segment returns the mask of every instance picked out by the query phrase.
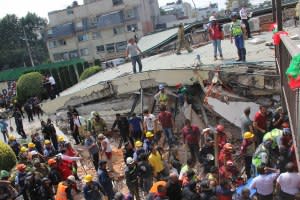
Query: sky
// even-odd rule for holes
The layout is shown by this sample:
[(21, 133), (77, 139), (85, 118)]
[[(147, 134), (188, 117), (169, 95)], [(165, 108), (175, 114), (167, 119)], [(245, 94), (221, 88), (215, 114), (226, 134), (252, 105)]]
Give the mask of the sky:
[[(25, 16), (28, 12), (33, 12), (42, 17), (47, 18), (48, 14), (48, 12), (56, 10), (60, 10), (65, 8), (70, 5), (71, 5), (74, 0), (0, 0), (0, 18), (4, 17), (7, 14), (15, 14), (19, 17)], [(213, 3), (218, 3), (219, 7), (223, 8), (225, 4), (226, 0), (194, 0), (194, 3), (195, 1), (197, 7), (206, 7), (210, 2)], [(160, 5), (160, 6), (164, 5), (169, 2), (173, 2), (177, 0), (158, 0)], [(79, 4), (83, 4), (83, 0), (77, 0)], [(185, 0), (183, 1), (188, 2), (192, 4), (192, 0)], [(254, 1), (261, 1), (259, 0), (251, 0), (251, 2)]]

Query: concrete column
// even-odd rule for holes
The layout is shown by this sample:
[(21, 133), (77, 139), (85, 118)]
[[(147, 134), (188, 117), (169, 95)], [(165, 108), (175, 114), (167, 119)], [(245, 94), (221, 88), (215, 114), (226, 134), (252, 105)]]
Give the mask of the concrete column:
[(76, 76), (77, 80), (78, 83), (79, 81), (79, 75), (78, 71), (77, 66), (75, 63), (73, 66)]

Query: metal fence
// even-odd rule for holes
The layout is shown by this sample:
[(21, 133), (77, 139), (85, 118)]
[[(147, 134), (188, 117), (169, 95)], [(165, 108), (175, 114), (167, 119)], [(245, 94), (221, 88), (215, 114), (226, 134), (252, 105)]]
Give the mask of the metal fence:
[(294, 144), (296, 144), (296, 155), (298, 163), (298, 168), (300, 168), (299, 162), (300, 146), (300, 137), (299, 132), (300, 128), (299, 119), (300, 114), (299, 105), (299, 89), (295, 90), (290, 90), (288, 83), (288, 79), (285, 73), (288, 67), (293, 56), (300, 54), (300, 49), (294, 44), (297, 43), (286, 36), (281, 36), (281, 41), (280, 45), (276, 47), (275, 52), (276, 50), (276, 61), (279, 73), (281, 78), (282, 96), (283, 100), (282, 102), (284, 107), (288, 113), (290, 121), (290, 124), (293, 136)]

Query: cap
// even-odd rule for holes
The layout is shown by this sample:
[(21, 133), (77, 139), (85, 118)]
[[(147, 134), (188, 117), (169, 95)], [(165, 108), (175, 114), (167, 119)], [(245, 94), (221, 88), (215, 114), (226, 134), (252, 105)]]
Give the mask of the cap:
[(135, 147), (142, 147), (143, 143), (142, 142), (138, 140), (138, 141), (135, 142)]
[(164, 89), (164, 85), (163, 84), (159, 84), (159, 90), (160, 90)]
[(30, 142), (29, 144), (28, 142), (28, 147), (31, 148), (35, 148), (36, 145), (34, 143)]
[(132, 157), (128, 157), (126, 160), (126, 164), (130, 165), (134, 163), (134, 161)]
[(63, 142), (64, 141), (64, 137), (62, 136), (58, 136), (58, 142)]
[(28, 149), (26, 147), (22, 146), (20, 150), (22, 153), (26, 152)]
[(16, 140), (16, 137), (13, 135), (9, 135), (9, 137), (8, 137), (10, 141), (15, 140)]
[(93, 176), (89, 174), (85, 176), (83, 180), (83, 181), (87, 183), (87, 182), (91, 182), (93, 180)]
[(155, 135), (151, 132), (149, 131), (147, 132), (146, 133), (146, 138), (149, 138), (154, 136)]
[(0, 174), (0, 178), (3, 179), (4, 178), (8, 178), (10, 176), (9, 172), (5, 170), (1, 170)]
[(245, 132), (243, 136), (244, 139), (252, 139), (254, 136), (255, 135), (251, 132)]
[(50, 144), (51, 144), (51, 141), (49, 140), (45, 140), (44, 143), (45, 145)]
[(231, 150), (233, 148), (232, 145), (233, 144), (227, 143), (224, 145), (224, 148), (227, 150)]
[(71, 175), (67, 177), (67, 180), (71, 182), (76, 182), (75, 177), (72, 175)]
[(24, 171), (26, 169), (26, 165), (24, 164), (18, 164), (16, 167), (18, 171)]
[(212, 21), (216, 21), (216, 17), (214, 16), (210, 16), (209, 19), (210, 23)]
[(48, 161), (48, 165), (51, 165), (56, 164), (56, 160), (54, 159), (49, 159)]
[(224, 130), (224, 126), (220, 124), (218, 126), (217, 124), (216, 130), (219, 132), (223, 132)]
[(104, 139), (105, 138), (104, 133), (103, 135), (102, 133), (98, 135), (98, 139)]

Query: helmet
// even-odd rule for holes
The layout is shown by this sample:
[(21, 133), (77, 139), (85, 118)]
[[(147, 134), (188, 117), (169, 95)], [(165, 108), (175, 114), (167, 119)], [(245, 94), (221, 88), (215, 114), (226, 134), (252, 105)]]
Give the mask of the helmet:
[(290, 127), (288, 123), (287, 122), (283, 122), (285, 123), (282, 123), (281, 127), (282, 125), (282, 128), (289, 128)]
[(231, 17), (232, 18), (238, 17), (238, 13), (236, 12), (232, 12)]
[(245, 132), (243, 136), (244, 139), (250, 139), (254, 137), (254, 134), (250, 132)]
[(9, 172), (5, 170), (1, 170), (0, 175), (0, 179), (7, 178), (10, 176)]
[(63, 142), (64, 141), (64, 137), (62, 136), (58, 136), (58, 142)]
[(36, 145), (34, 143), (30, 142), (29, 144), (28, 142), (28, 147), (31, 148), (35, 148)]
[(28, 149), (26, 147), (22, 146), (20, 150), (22, 153), (26, 152)]
[(178, 83), (175, 85), (176, 89), (178, 89), (182, 87), (182, 83)]
[(99, 113), (98, 112), (94, 112), (93, 116), (96, 116), (94, 117), (99, 116)]
[(102, 133), (98, 135), (98, 139), (102, 139), (101, 140), (105, 138), (104, 133), (103, 135)]
[(227, 150), (232, 150), (232, 148), (233, 148), (231, 143), (227, 143), (224, 145), (224, 149)]
[(230, 160), (229, 159), (226, 163), (227, 166), (233, 166), (233, 162)]
[(83, 180), (83, 181), (87, 183), (87, 182), (91, 182), (93, 180), (93, 176), (89, 174), (85, 176)]
[(163, 84), (159, 84), (159, 90), (160, 90), (164, 89), (164, 85)]
[(24, 171), (26, 169), (26, 165), (24, 164), (18, 164), (16, 167), (17, 170), (20, 171)]
[(134, 161), (132, 157), (128, 157), (126, 160), (126, 164), (130, 165), (134, 163)]
[(16, 137), (13, 135), (9, 135), (8, 139), (11, 141), (16, 140)]
[(154, 136), (155, 135), (151, 132), (149, 131), (147, 132), (146, 133), (146, 138), (149, 138)]
[(143, 143), (142, 142), (138, 140), (138, 141), (135, 142), (135, 147), (142, 147)]
[(45, 140), (44, 143), (45, 145), (50, 144), (51, 144), (51, 141), (49, 140)]
[(224, 130), (224, 126), (220, 124), (218, 126), (217, 124), (216, 131), (221, 132), (225, 131)]
[(48, 165), (51, 165), (56, 164), (56, 160), (54, 159), (49, 159), (48, 161)]
[(71, 175), (67, 177), (67, 180), (71, 182), (76, 182), (75, 177), (72, 175)]
[(216, 17), (214, 16), (210, 16), (209, 18), (209, 22), (214, 21), (216, 21)]

